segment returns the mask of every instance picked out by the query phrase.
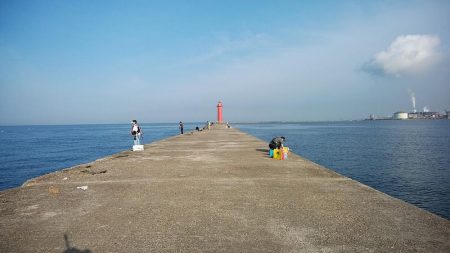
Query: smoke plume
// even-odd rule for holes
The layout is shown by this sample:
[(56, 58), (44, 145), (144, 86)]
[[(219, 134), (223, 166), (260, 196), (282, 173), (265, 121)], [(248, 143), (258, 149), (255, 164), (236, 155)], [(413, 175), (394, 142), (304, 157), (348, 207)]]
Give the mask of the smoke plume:
[(410, 94), (412, 104), (413, 108), (413, 111), (416, 112), (416, 101), (415, 94), (412, 90), (408, 90)]

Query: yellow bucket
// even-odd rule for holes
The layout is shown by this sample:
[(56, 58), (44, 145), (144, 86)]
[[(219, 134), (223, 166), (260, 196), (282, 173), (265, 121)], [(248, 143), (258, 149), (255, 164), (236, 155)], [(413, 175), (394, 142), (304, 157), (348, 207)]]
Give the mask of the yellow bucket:
[(281, 154), (280, 149), (276, 148), (275, 150), (274, 148), (273, 155), (273, 159), (281, 160)]
[(282, 160), (283, 160), (287, 159), (289, 151), (289, 148), (287, 147), (283, 147), (283, 150), (278, 149), (274, 149), (273, 154), (273, 159)]

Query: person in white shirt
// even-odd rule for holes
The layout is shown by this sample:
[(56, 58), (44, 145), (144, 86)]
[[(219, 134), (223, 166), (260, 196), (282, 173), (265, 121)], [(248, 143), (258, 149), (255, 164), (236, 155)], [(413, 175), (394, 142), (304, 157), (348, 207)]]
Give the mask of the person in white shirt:
[(137, 124), (137, 120), (133, 120), (132, 123), (131, 131), (131, 135), (133, 136), (134, 141), (134, 145), (140, 145), (140, 139), (142, 135), (143, 134), (141, 129), (138, 123)]

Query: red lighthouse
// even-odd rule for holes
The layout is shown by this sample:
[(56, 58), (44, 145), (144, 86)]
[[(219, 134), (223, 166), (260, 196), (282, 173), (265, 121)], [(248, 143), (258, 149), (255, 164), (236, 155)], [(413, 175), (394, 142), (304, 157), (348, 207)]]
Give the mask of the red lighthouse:
[(222, 109), (223, 105), (222, 107), (222, 103), (220, 100), (217, 105), (217, 119), (218, 123), (222, 123), (223, 122)]

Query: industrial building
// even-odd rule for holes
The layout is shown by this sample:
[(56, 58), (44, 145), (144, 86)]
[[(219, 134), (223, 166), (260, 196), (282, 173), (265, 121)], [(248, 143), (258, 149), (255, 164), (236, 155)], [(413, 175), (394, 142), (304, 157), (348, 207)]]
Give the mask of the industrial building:
[(429, 112), (427, 111), (423, 112), (419, 112), (415, 111), (411, 112), (398, 111), (393, 114), (392, 117), (376, 117), (376, 116), (372, 114), (365, 120), (424, 120), (445, 119), (450, 119), (450, 111), (445, 111), (445, 113), (433, 112)]
[(411, 119), (440, 119), (445, 117), (445, 116), (440, 114), (437, 112), (416, 112), (414, 113), (409, 113), (408, 118)]
[(392, 119), (399, 120), (405, 120), (409, 118), (408, 115), (408, 113), (404, 112), (397, 112), (393, 115)]

